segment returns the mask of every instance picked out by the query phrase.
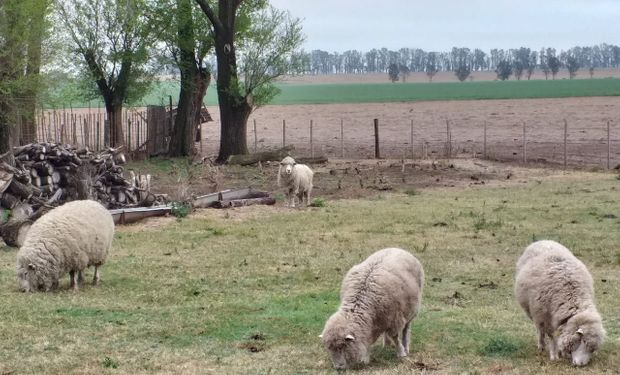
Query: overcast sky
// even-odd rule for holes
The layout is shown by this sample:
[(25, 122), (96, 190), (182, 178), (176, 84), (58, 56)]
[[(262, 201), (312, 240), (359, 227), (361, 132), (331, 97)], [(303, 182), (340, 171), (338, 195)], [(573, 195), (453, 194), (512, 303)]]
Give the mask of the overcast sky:
[(321, 49), (330, 52), (341, 52), (352, 49), (363, 51), (384, 47), (394, 50), (404, 47), (419, 48), (429, 51), (448, 51), (454, 46), (461, 47), (480, 48), (488, 52), (492, 48), (517, 48), (523, 46), (538, 50), (542, 47), (553, 47), (559, 50), (579, 45), (593, 45), (603, 43), (620, 45), (620, 0), (425, 0), (270, 0), (276, 8), (289, 10), (293, 16), (302, 19), (304, 32), (306, 36), (305, 50)]

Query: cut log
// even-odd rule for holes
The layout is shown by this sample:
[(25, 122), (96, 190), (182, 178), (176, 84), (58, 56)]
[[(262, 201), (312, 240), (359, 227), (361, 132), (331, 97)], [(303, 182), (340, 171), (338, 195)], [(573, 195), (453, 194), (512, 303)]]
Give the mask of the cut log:
[(218, 201), (212, 206), (215, 208), (227, 208), (247, 206), (260, 204), (261, 205), (274, 205), (276, 202), (275, 198), (271, 197), (251, 198), (247, 199), (225, 200)]
[(328, 162), (328, 158), (327, 157), (323, 155), (324, 156), (308, 157), (301, 157), (295, 158), (295, 162), (302, 164), (323, 164)]
[(294, 146), (291, 145), (277, 150), (260, 152), (252, 154), (244, 155), (231, 155), (226, 163), (233, 165), (242, 165), (242, 166), (255, 164), (259, 162), (270, 161), (281, 161), (285, 157), (290, 155), (293, 150), (294, 152)]
[(13, 219), (0, 226), (0, 234), (7, 245), (13, 247), (18, 247), (22, 246), (26, 237), (28, 231), (33, 222), (27, 219), (19, 220), (13, 220)]
[(28, 185), (23, 184), (15, 180), (13, 180), (9, 186), (7, 190), (7, 191), (23, 200), (28, 200), (34, 193), (34, 191), (32, 187)]
[(29, 218), (34, 212), (32, 205), (31, 205), (27, 203), (23, 202), (19, 204), (11, 211), (11, 220), (24, 220)]
[(20, 200), (15, 196), (7, 192), (5, 192), (0, 199), (0, 202), (1, 206), (7, 209), (12, 209), (20, 203)]

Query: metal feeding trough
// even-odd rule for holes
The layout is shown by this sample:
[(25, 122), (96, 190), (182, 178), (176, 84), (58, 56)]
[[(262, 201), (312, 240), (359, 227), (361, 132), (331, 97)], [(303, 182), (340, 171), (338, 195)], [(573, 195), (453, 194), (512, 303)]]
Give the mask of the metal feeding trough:
[(148, 217), (163, 216), (171, 212), (171, 205), (165, 205), (167, 206), (151, 207), (147, 208), (143, 207), (136, 208), (116, 209), (108, 210), (112, 215), (115, 224), (126, 224), (135, 222)]
[(250, 187), (246, 188), (229, 189), (196, 197), (193, 203), (193, 207), (204, 208), (223, 208), (238, 207), (258, 204), (271, 205), (275, 204), (275, 198), (268, 192), (256, 190)]
[[(249, 188), (228, 189), (196, 197), (193, 203), (193, 207), (200, 208), (226, 208), (246, 206), (259, 204), (266, 205), (272, 205), (276, 203), (275, 199), (270, 193)], [(144, 207), (109, 210), (113, 217), (115, 224), (123, 224), (132, 223), (148, 217), (161, 216), (167, 215), (171, 212), (172, 206), (167, 204), (166, 206), (150, 207)]]

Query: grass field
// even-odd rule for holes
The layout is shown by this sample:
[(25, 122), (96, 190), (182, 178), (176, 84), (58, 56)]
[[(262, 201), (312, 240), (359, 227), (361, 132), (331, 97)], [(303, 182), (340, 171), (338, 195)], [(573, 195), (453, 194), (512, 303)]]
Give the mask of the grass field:
[[(587, 180), (560, 180), (484, 189), (443, 189), (404, 194), (380, 194), (371, 199), (328, 201), (325, 207), (294, 211), (280, 207), (248, 207), (231, 211), (202, 210), (185, 219), (163, 218), (118, 228), (111, 257), (102, 270), (102, 282), (98, 287), (84, 286), (77, 294), (67, 290), (68, 276), (63, 279), (59, 293), (19, 294), (15, 280), (15, 249), (0, 249), (0, 374), (40, 373), (137, 374), (310, 374), (335, 373), (317, 337), (327, 317), (337, 309), (339, 284), (345, 272), (379, 247), (398, 246), (411, 250), (423, 263), (427, 275), (422, 312), (413, 324), (412, 354), (400, 362), (391, 350), (373, 346), (370, 365), (359, 374), (406, 374), (423, 371), (439, 374), (588, 374), (617, 373), (620, 356), (620, 221), (619, 182), (607, 173)], [(537, 353), (535, 329), (515, 302), (512, 291), (515, 262), (523, 248), (533, 239), (559, 239), (584, 261), (594, 276), (597, 301), (609, 337), (589, 367), (577, 370), (566, 361), (551, 363), (546, 355)]]
[[(620, 79), (607, 78), (603, 79), (545, 80), (449, 82), (425, 83), (358, 83), (350, 84), (338, 83), (328, 84), (324, 83), (310, 84), (278, 84), (281, 92), (270, 104), (281, 105), (310, 104), (390, 102), (411, 101), (502, 99), (585, 97), (600, 96), (620, 96)], [(157, 82), (141, 103), (153, 105), (168, 105), (170, 94), (174, 103), (178, 100), (178, 82)], [(205, 100), (206, 105), (217, 105), (216, 86), (210, 85)], [(73, 107), (87, 107), (89, 103), (73, 103)]]

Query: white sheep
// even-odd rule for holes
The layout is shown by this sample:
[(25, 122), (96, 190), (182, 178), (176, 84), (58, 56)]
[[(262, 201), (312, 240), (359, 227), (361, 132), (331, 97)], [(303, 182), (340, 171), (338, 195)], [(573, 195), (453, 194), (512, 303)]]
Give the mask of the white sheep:
[(277, 179), (277, 184), (279, 188), (283, 179), (286, 189), (286, 201), (285, 205), (290, 205), (291, 207), (295, 207), (295, 199), (298, 198), (303, 206), (305, 198), (305, 204), (309, 206), (311, 193), (313, 186), (313, 172), (306, 164), (297, 164), (293, 158), (287, 155), (280, 163)]
[(384, 335), (384, 344), (389, 343), (395, 345), (397, 357), (407, 356), (409, 352), (410, 336), (410, 324), (420, 310), (424, 280), (424, 272), (421, 263), (409, 252), (396, 248), (386, 248), (376, 252), (361, 263), (352, 267), (343, 279), (340, 295), (340, 308), (327, 321), (320, 337), (329, 353), (335, 368), (341, 370), (357, 364), (367, 364), (369, 360), (369, 346), (373, 344), (379, 336)]
[(87, 200), (80, 200), (67, 203), (50, 211), (44, 215), (31, 226), (23, 245), (17, 253), (17, 277), (20, 289), (25, 292), (44, 291), (49, 291), (57, 288), (60, 277), (69, 271), (71, 279), (71, 285), (76, 291), (81, 280), (83, 270), (90, 266), (95, 266), (93, 284), (97, 284), (99, 277), (99, 268), (105, 261), (113, 240), (114, 230), (114, 223), (111, 214), (98, 202)]
[(549, 349), (550, 360), (556, 360), (561, 357), (572, 358), (572, 364), (579, 366), (586, 365), (594, 352), (598, 350), (604, 339), (605, 333), (600, 316), (594, 302), (593, 280), (585, 265), (579, 260), (564, 246), (554, 241), (545, 240), (535, 242), (527, 247), (517, 262), (515, 285), (515, 294), (518, 302), (535, 325), (538, 333), (538, 349), (545, 350), (545, 335), (550, 338)]

